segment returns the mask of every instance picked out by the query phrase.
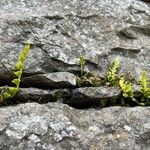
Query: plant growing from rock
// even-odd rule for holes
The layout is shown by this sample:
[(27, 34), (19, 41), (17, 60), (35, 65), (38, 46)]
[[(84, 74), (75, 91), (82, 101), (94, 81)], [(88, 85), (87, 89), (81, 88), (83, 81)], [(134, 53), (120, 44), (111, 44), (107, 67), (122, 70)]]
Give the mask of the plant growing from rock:
[(82, 87), (85, 86), (92, 86), (97, 87), (98, 86), (105, 85), (105, 79), (101, 77), (90, 72), (86, 73), (85, 72), (84, 76), (80, 77), (77, 77), (77, 85), (81, 87), (82, 85)]
[(121, 76), (119, 82), (120, 88), (121, 86), (123, 98), (121, 100), (122, 105), (126, 104), (124, 102), (124, 98), (127, 99), (129, 99), (136, 102), (135, 97), (134, 99), (134, 94), (132, 86), (132, 84), (126, 81), (124, 76)]
[(14, 97), (19, 90), (19, 88), (21, 80), (23, 70), (25, 65), (25, 61), (29, 50), (30, 49), (30, 45), (31, 44), (27, 43), (19, 56), (18, 61), (16, 63), (16, 71), (12, 72), (15, 74), (16, 78), (12, 80), (12, 83), (15, 84), (15, 87), (12, 87), (8, 88), (5, 92), (2, 88), (2, 91), (0, 96), (0, 100), (2, 103), (5, 99), (9, 99)]
[(79, 58), (80, 72), (80, 76), (82, 77), (84, 74), (84, 68), (86, 61), (86, 59), (84, 55), (82, 54), (81, 53)]
[(141, 74), (140, 78), (141, 84), (140, 91), (142, 94), (142, 96), (141, 101), (144, 102), (145, 102), (146, 99), (146, 103), (149, 103), (150, 105), (150, 88), (147, 86), (149, 85), (148, 80), (148, 76), (146, 71), (143, 71)]
[(103, 84), (104, 82), (104, 81), (101, 77), (90, 72), (86, 73), (84, 73), (84, 68), (86, 61), (86, 60), (85, 56), (81, 54), (79, 58), (80, 71), (80, 75), (78, 76), (77, 77), (77, 85), (80, 86), (99, 86)]
[(118, 80), (117, 73), (120, 66), (120, 62), (119, 58), (117, 58), (114, 60), (113, 61), (110, 66), (107, 76), (107, 80), (109, 85), (112, 86), (114, 86), (118, 85)]

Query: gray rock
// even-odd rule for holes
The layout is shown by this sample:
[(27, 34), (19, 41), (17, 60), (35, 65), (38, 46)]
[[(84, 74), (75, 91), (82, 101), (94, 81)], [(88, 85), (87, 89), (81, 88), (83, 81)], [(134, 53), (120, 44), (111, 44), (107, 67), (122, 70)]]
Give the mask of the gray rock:
[(84, 107), (91, 105), (89, 106), (96, 105), (100, 105), (100, 104), (104, 105), (108, 102), (109, 103), (114, 102), (115, 104), (115, 100), (121, 96), (121, 89), (118, 87), (86, 87), (82, 88), (78, 88), (74, 90), (72, 94), (72, 98), (71, 100), (66, 102), (67, 103), (70, 105), (77, 106), (77, 107), (82, 106), (86, 106)]
[(14, 99), (14, 100), (16, 99), (20, 102), (37, 102), (41, 103), (52, 102), (56, 101), (59, 102), (63, 102), (64, 99), (69, 99), (71, 95), (71, 93), (69, 89), (62, 89), (48, 90), (33, 88), (20, 88), (20, 91), (19, 92)]
[(137, 107), (131, 108), (123, 107), (114, 107), (106, 108), (95, 110), (96, 109), (80, 110), (74, 109), (66, 105), (57, 103), (51, 103), (42, 105), (35, 103), (28, 103), (10, 107), (0, 108), (0, 126), (1, 130), (0, 143), (0, 149), (25, 150), (39, 149), (42, 150), (83, 150), (83, 149), (87, 150), (91, 148), (99, 149), (116, 150), (127, 150), (125, 149), (132, 150), (148, 150), (150, 147), (150, 130), (149, 126), (150, 122), (150, 107)]
[(40, 74), (39, 74), (28, 77), (23, 78), (22, 80), (22, 84), (27, 87), (32, 87), (30, 86), (36, 87), (52, 89), (65, 88), (76, 86), (76, 76), (70, 73), (66, 72), (58, 72), (54, 73)]
[(140, 91), (140, 87), (142, 86), (138, 85), (135, 85), (135, 83), (132, 87), (134, 92), (134, 96), (137, 97), (141, 97), (142, 95)]
[[(6, 101), (3, 101), (5, 102), (1, 104), (4, 105), (8, 105), (21, 103), (32, 102), (44, 103), (53, 102), (58, 102), (62, 103), (67, 100), (71, 98), (71, 90), (69, 89), (61, 89), (47, 90), (43, 89), (33, 88), (29, 87), (31, 88), (20, 88), (18, 93), (10, 100)], [(0, 93), (8, 91), (9, 86), (4, 86), (0, 88)]]
[(30, 40), (32, 44), (32, 49), (29, 53), (26, 65), (24, 72), (33, 75), (41, 73), (49, 73), (55, 71), (69, 71), (71, 72), (79, 70), (78, 63), (79, 54), (83, 53), (87, 59), (86, 70), (98, 73), (105, 74), (111, 61), (116, 57), (119, 57), (121, 61), (120, 73), (133, 73), (138, 78), (142, 70), (147, 70), (150, 77), (150, 67), (149, 63), (150, 57), (150, 49), (149, 51), (150, 43), (150, 23), (149, 19), (150, 11), (150, 4), (139, 0), (100, 0), (96, 1), (90, 0), (77, 1), (79, 0), (70, 1), (66, 0), (64, 1), (60, 0), (54, 1), (44, 0), (46, 1), (38, 0), (29, 1), (9, 0), (1, 0), (0, 5), (0, 59), (2, 64), (0, 64), (0, 80), (8, 82), (10, 81), (10, 72), (14, 66), (18, 56), (26, 41)]

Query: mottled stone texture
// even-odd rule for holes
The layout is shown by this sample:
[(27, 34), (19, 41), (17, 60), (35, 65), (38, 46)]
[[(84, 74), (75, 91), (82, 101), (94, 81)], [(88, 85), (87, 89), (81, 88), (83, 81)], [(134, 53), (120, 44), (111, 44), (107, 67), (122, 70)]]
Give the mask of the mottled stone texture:
[(144, 108), (140, 107), (130, 108), (125, 108), (117, 107), (107, 108), (96, 110), (92, 109), (84, 110), (77, 110), (70, 107), (66, 105), (55, 103), (48, 104), (42, 105), (35, 103), (29, 103), (27, 104), (21, 104), (14, 107), (0, 108), (0, 150), (7, 150), (9, 149), (14, 150), (78, 150), (88, 150), (93, 147), (97, 148), (99, 150), (148, 150), (150, 147), (150, 107)]
[(43, 87), (50, 89), (67, 88), (65, 87), (70, 88), (76, 86), (76, 76), (71, 73), (65, 72), (55, 72), (57, 73), (53, 73), (41, 74), (35, 75), (28, 77), (23, 78), (22, 81), (23, 85), (29, 87), (31, 86), (36, 87), (43, 88), (41, 87), (45, 88)]
[(85, 107), (94, 105), (97, 106), (102, 106), (104, 104), (111, 102), (116, 102), (116, 99), (120, 98), (122, 90), (118, 87), (85, 87), (83, 88), (78, 88), (74, 90), (73, 89), (71, 100), (67, 99), (67, 101), (66, 102), (64, 101), (66, 103), (73, 106), (80, 107)]
[[(137, 79), (142, 70), (147, 70), (150, 78), (150, 4), (148, 0), (0, 0), (0, 84), (4, 85), (9, 84), (13, 76), (12, 71), (19, 54), (27, 41), (30, 40), (32, 46), (28, 56), (21, 85), (33, 88), (22, 88), (18, 96), (18, 101), (38, 101), (47, 102), (57, 100), (61, 102), (66, 102), (85, 105), (90, 102), (100, 101), (100, 99), (117, 98), (120, 94), (120, 89), (106, 88), (102, 87), (94, 88), (81, 88), (70, 91), (76, 85), (75, 76), (67, 72), (75, 73), (79, 72), (78, 59), (81, 53), (88, 59), (84, 70), (96, 73), (100, 75), (105, 75), (112, 60), (118, 56), (121, 61), (121, 67), (119, 71), (120, 74), (134, 74)], [(36, 103), (27, 103), (9, 107), (0, 108), (0, 150), (95, 150), (150, 150), (150, 107), (133, 107), (135, 108), (116, 107), (78, 110), (61, 103), (50, 103), (41, 105)], [(138, 97), (138, 91), (139, 87), (135, 85), (134, 91)], [(58, 88), (71, 88), (69, 89), (60, 89)], [(35, 87), (42, 88), (37, 90)]]
[(0, 79), (2, 80), (6, 79), (8, 83), (10, 78), (9, 73), (9, 69), (13, 69), (14, 64), (18, 56), (26, 41), (29, 40), (32, 42), (32, 50), (30, 51), (26, 66), (25, 72), (27, 76), (43, 73), (49, 73), (55, 71), (68, 71), (73, 72), (79, 70), (78, 63), (78, 57), (81, 52), (87, 57), (88, 61), (85, 69), (98, 73), (105, 74), (111, 61), (116, 57), (120, 58), (122, 65), (120, 72), (129, 73), (129, 72), (133, 73), (138, 77), (142, 70), (147, 70), (150, 77), (150, 4), (139, 0), (59, 0), (28, 0), (24, 1), (16, 0), (0, 0), (0, 56), (1, 60), (0, 69)]

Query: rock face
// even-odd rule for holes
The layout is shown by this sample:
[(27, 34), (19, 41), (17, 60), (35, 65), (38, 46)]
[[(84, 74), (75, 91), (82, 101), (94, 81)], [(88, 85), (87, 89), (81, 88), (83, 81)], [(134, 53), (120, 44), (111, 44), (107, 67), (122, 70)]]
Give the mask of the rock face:
[[(67, 104), (72, 107), (79, 108), (99, 107), (113, 106), (120, 105), (121, 105), (121, 101), (122, 91), (119, 86), (114, 87), (103, 86), (99, 87), (92, 87), (72, 88), (74, 89), (67, 88), (55, 89), (49, 90), (51, 89), (47, 89), (31, 88), (33, 87), (27, 88), (20, 88), (19, 92), (16, 95), (12, 100), (4, 101), (1, 106), (5, 105), (9, 105), (21, 103), (32, 102), (44, 103), (53, 102), (58, 102), (62, 103)], [(139, 85), (133, 85), (133, 89), (134, 95), (135, 98), (140, 99), (142, 95), (141, 94)], [(0, 89), (0, 93), (2, 93), (2, 91), (7, 91), (9, 87), (5, 86)], [(132, 103), (131, 101), (130, 105), (133, 106), (137, 106), (137, 103)]]
[(120, 97), (121, 93), (121, 89), (118, 87), (85, 87), (83, 88), (79, 88), (75, 89), (72, 93), (72, 97), (71, 100), (68, 100), (68, 104), (75, 106), (85, 106), (90, 105), (88, 106), (94, 105), (92, 106), (97, 105), (102, 105), (108, 102), (108, 103), (111, 102), (115, 101), (116, 99)]
[(0, 149), (4, 150), (8, 149), (15, 150), (32, 150), (36, 149), (41, 150), (88, 150), (94, 148), (100, 150), (104, 149), (105, 150), (134, 150), (132, 149), (141, 150), (148, 150), (150, 147), (150, 107), (144, 108), (140, 107), (130, 108), (125, 108), (117, 107), (107, 108), (96, 110), (92, 109), (84, 110), (77, 110), (70, 107), (66, 105), (55, 103), (48, 104), (42, 105), (35, 103), (28, 103), (26, 104), (21, 104), (17, 106), (13, 107), (0, 108), (0, 130), (1, 134), (0, 139)]
[(47, 90), (35, 88), (21, 88), (19, 92), (16, 96), (15, 98), (14, 96), (14, 101), (17, 100), (18, 100), (18, 103), (25, 102), (32, 102), (45, 103), (57, 101), (58, 102), (62, 102), (66, 100), (64, 99), (70, 99), (71, 95), (71, 91), (68, 89), (63, 89)]
[[(0, 85), (6, 85), (11, 86), (10, 83), (13, 77), (13, 70), (19, 54), (27, 41), (31, 41), (31, 49), (28, 56), (22, 80), (21, 85), (29, 88), (22, 88), (18, 94), (14, 99), (20, 102), (30, 102), (28, 101), (45, 102), (57, 101), (73, 105), (86, 105), (91, 103), (96, 104), (105, 100), (115, 100), (121, 95), (121, 90), (113, 87), (92, 87), (78, 88), (76, 85), (76, 78), (74, 74), (79, 73), (79, 55), (81, 54), (85, 56), (87, 60), (85, 67), (85, 71), (94, 72), (104, 77), (112, 60), (118, 57), (121, 61), (121, 67), (118, 74), (134, 74), (137, 80), (142, 70), (147, 70), (149, 78), (150, 76), (150, 5), (149, 0), (52, 0), (0, 0)], [(28, 103), (15, 106), (0, 108), (0, 150), (92, 150), (96, 149), (101, 150), (150, 150), (150, 107), (136, 107), (132, 108), (118, 107), (87, 109), (78, 110), (61, 103), (50, 103), (41, 105), (36, 103)], [(136, 97), (140, 97), (139, 88), (136, 84), (134, 91)], [(0, 93), (5, 92), (2, 87)]]
[(42, 74), (34, 75), (30, 77), (25, 77), (27, 78), (22, 79), (22, 84), (25, 86), (31, 87), (30, 86), (42, 88), (54, 89), (63, 88), (70, 88), (76, 86), (76, 76), (70, 73), (66, 72), (58, 72), (56, 73), (52, 73)]
[(149, 18), (150, 14), (150, 4), (139, 0), (93, 0), (84, 0), (80, 1), (76, 0), (71, 1), (65, 0), (50, 1), (48, 0), (28, 0), (24, 1), (16, 0), (0, 0), (0, 57), (1, 61), (0, 68), (0, 80), (4, 82), (5, 80), (9, 81), (10, 75), (9, 73), (13, 68), (17, 58), (26, 41), (30, 40), (32, 44), (32, 49), (29, 54), (25, 71), (26, 75), (30, 76), (41, 73), (49, 73), (55, 71), (67, 71), (72, 72), (79, 70), (78, 63), (79, 54), (82, 53), (86, 56), (87, 60), (86, 69), (100, 74), (105, 74), (111, 61), (116, 57), (120, 58), (122, 65), (120, 72), (128, 73), (130, 72), (134, 74), (138, 77), (142, 70), (147, 70), (150, 74), (150, 64), (149, 66), (150, 58), (150, 22)]

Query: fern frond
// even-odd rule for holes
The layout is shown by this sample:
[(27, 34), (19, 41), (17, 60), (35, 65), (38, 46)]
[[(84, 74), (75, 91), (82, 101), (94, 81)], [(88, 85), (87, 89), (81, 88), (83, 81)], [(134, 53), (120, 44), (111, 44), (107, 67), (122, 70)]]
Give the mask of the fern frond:
[(12, 83), (15, 84), (15, 87), (12, 87), (8, 88), (8, 90), (4, 92), (1, 93), (0, 97), (0, 101), (3, 102), (3, 100), (8, 99), (14, 97), (19, 90), (19, 88), (21, 80), (22, 72), (24, 68), (25, 62), (28, 52), (30, 48), (30, 44), (28, 43), (27, 43), (19, 56), (18, 61), (17, 60), (15, 67), (16, 65), (16, 70), (18, 71), (14, 71), (14, 73), (16, 76), (16, 78), (12, 80)]
[(140, 78), (141, 84), (140, 91), (142, 94), (144, 98), (142, 99), (146, 98), (149, 98), (150, 100), (150, 88), (147, 86), (149, 85), (148, 80), (148, 76), (146, 71), (143, 71), (141, 74)]
[(24, 68), (25, 62), (28, 52), (30, 48), (30, 43), (26, 43), (26, 44), (21, 53), (19, 56), (18, 61), (16, 63), (16, 70), (18, 70), (13, 73), (15, 74), (17, 78), (12, 80), (12, 84), (13, 82), (16, 86), (16, 88), (17, 90), (11, 90), (11, 91), (13, 94), (14, 96), (18, 90), (19, 91), (19, 88), (21, 80), (22, 72)]
[(133, 100), (134, 95), (131, 83), (127, 83), (124, 76), (122, 76), (119, 81), (119, 84), (123, 92), (123, 97), (128, 98), (132, 98)]
[(80, 75), (82, 78), (84, 70), (84, 66), (86, 62), (86, 59), (84, 55), (80, 54), (79, 60), (80, 70)]
[(118, 70), (120, 66), (120, 62), (119, 58), (116, 58), (112, 63), (110, 67), (108, 72), (107, 79), (110, 85), (113, 86), (117, 85), (118, 84), (117, 75)]

